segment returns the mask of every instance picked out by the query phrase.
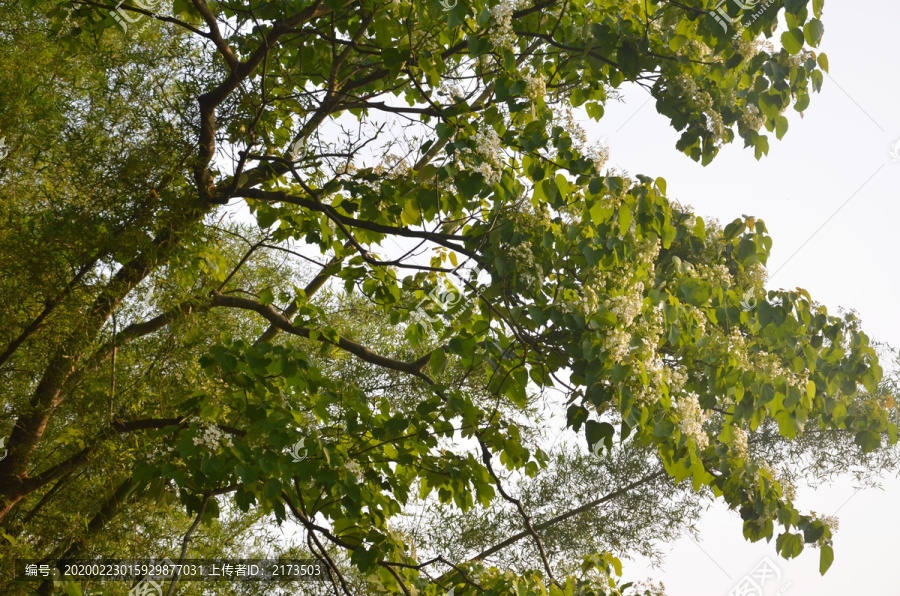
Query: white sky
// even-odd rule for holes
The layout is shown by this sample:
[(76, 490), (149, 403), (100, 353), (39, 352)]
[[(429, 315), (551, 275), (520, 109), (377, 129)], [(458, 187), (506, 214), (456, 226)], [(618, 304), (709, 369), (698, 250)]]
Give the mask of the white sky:
[[(821, 49), (828, 54), (831, 71), (820, 94), (814, 95), (803, 119), (789, 108), (790, 130), (781, 142), (770, 133), (770, 153), (759, 163), (741, 141), (724, 149), (713, 163), (704, 168), (673, 148), (679, 135), (656, 110), (647, 93), (637, 87), (626, 90), (624, 104), (608, 104), (603, 122), (586, 124), (592, 141), (606, 137), (613, 161), (633, 174), (665, 177), (670, 196), (693, 206), (699, 215), (716, 217), (726, 224), (745, 213), (765, 220), (774, 243), (768, 270), (777, 273), (767, 287), (803, 287), (832, 311), (841, 306), (857, 310), (870, 337), (900, 346), (900, 320), (896, 307), (900, 287), (895, 264), (900, 205), (896, 199), (900, 185), (900, 163), (888, 154), (900, 137), (900, 116), (895, 106), (900, 93), (900, 69), (897, 65), (896, 27), (900, 17), (900, 3), (878, 0), (863, 4), (827, 2), (823, 19), (827, 30)], [(663, 568), (651, 569), (644, 560), (625, 562), (625, 578), (636, 581), (648, 576), (664, 582), (669, 596), (726, 596), (766, 555), (780, 568), (782, 578), (764, 583), (764, 594), (835, 596), (851, 593), (898, 594), (894, 543), (900, 532), (900, 483), (891, 476), (884, 482), (884, 490), (855, 491), (849, 480), (814, 491), (800, 489), (799, 508), (829, 514), (839, 510), (840, 529), (836, 536), (834, 565), (824, 578), (818, 575), (819, 551), (807, 548), (797, 560), (785, 561), (775, 554), (774, 541), (751, 544), (743, 539), (739, 515), (717, 505), (700, 522), (701, 538), (699, 545), (687, 536), (673, 544)]]

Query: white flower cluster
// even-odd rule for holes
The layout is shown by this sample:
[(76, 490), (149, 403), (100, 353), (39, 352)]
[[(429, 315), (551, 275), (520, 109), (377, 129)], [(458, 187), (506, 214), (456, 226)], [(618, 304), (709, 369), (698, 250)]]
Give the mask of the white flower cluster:
[(696, 103), (706, 116), (708, 129), (713, 133), (715, 142), (719, 144), (725, 140), (728, 128), (724, 124), (721, 114), (715, 108), (713, 104), (713, 100), (709, 93), (705, 91), (700, 91), (695, 98)]
[(354, 460), (349, 460), (345, 462), (344, 466), (348, 473), (352, 475), (359, 481), (363, 478), (363, 471), (361, 466)]
[(464, 98), (465, 94), (461, 87), (455, 82), (442, 81), (441, 85), (438, 91), (438, 95), (443, 95), (449, 97), (454, 100)]
[(809, 59), (811, 55), (811, 52), (807, 50), (804, 50), (795, 55), (790, 56), (789, 60), (792, 67), (799, 69), (805, 61)]
[[(635, 269), (642, 267), (652, 271), (662, 243), (657, 239), (656, 241), (645, 240), (638, 243), (635, 257), (636, 261), (609, 271), (595, 271), (593, 279), (582, 286), (582, 293), (580, 298), (575, 304), (575, 309), (585, 317), (589, 317), (598, 311), (600, 302), (598, 295), (607, 293), (607, 288), (618, 288), (628, 285)], [(638, 282), (632, 289), (630, 297), (622, 296), (611, 298), (606, 306), (618, 316), (622, 314), (622, 321), (626, 320), (631, 321), (641, 310), (633, 310), (643, 303), (643, 282)], [(604, 198), (607, 205), (615, 206), (621, 203), (621, 199), (613, 195), (608, 195)], [(633, 316), (628, 317), (629, 312), (634, 312)], [(629, 232), (635, 231), (633, 225)]]
[(749, 370), (751, 366), (747, 348), (744, 337), (739, 328), (733, 327), (730, 335), (726, 339), (725, 349), (726, 353), (733, 357), (736, 362), (736, 367), (742, 370)]
[(224, 432), (214, 425), (208, 425), (201, 422), (198, 433), (193, 439), (194, 445), (205, 447), (211, 451), (217, 451), (220, 447), (222, 440), (228, 447), (232, 445), (231, 439), (227, 437)]
[(541, 279), (537, 274), (538, 268), (533, 254), (528, 246), (524, 244), (508, 247), (508, 255), (514, 264), (514, 268), (518, 274), (520, 280), (527, 286), (539, 292), (541, 284)]
[(593, 162), (595, 170), (599, 173), (603, 170), (609, 159), (609, 149), (606, 145), (598, 144), (588, 150), (585, 156), (588, 159)]
[(709, 415), (702, 408), (696, 395), (692, 394), (682, 398), (675, 403), (675, 410), (679, 418), (678, 427), (682, 434), (691, 440), (695, 442), (700, 449), (706, 448), (709, 442), (708, 437), (702, 426)]
[(601, 345), (603, 350), (609, 353), (613, 361), (620, 364), (630, 352), (631, 335), (628, 330), (620, 327), (615, 327), (607, 333)]
[(526, 83), (525, 95), (535, 104), (546, 96), (546, 82), (543, 74), (539, 73), (533, 77), (527, 74), (526, 73), (523, 77)]
[(693, 270), (694, 276), (709, 282), (715, 287), (724, 287), (729, 288), (734, 286), (734, 280), (727, 266), (719, 263), (710, 265), (702, 264), (697, 265)]
[[(627, 288), (623, 294), (609, 297), (601, 304), (617, 318), (616, 326), (608, 330), (600, 348), (607, 352), (614, 362), (621, 363), (628, 357), (632, 350), (631, 346), (635, 337), (640, 338), (643, 346), (640, 356), (644, 362), (651, 362), (658, 357), (656, 350), (663, 327), (662, 314), (658, 309), (635, 321), (644, 311), (644, 282), (632, 283), (631, 279), (636, 269), (645, 268), (652, 271), (661, 245), (658, 241), (643, 240), (639, 243), (634, 261), (610, 271), (597, 271), (589, 282), (584, 283), (580, 297), (574, 304), (575, 310), (587, 318), (598, 312), (601, 301), (599, 297), (607, 293), (609, 288)], [(657, 394), (663, 378), (657, 378), (649, 388), (640, 383), (635, 388), (639, 401), (645, 401)]]
[(666, 377), (670, 395), (674, 395), (683, 391), (688, 379), (686, 373), (682, 370), (678, 368), (666, 368)]
[(765, 123), (765, 118), (756, 105), (751, 104), (747, 106), (747, 110), (741, 117), (741, 124), (751, 130), (758, 131)]
[(163, 449), (160, 445), (154, 446), (154, 448), (150, 455), (151, 455), (151, 458), (163, 457), (171, 455), (174, 451), (174, 446), (167, 446)]
[(605, 304), (606, 308), (616, 316), (618, 320), (626, 326), (630, 326), (631, 323), (636, 316), (641, 313), (644, 299), (643, 294), (644, 287), (643, 282), (638, 282), (634, 287), (631, 292), (618, 296), (610, 297)]
[(530, 230), (534, 230), (548, 226), (551, 221), (551, 216), (549, 208), (546, 203), (541, 202), (536, 209), (531, 202), (527, 200), (521, 200), (515, 204), (515, 209), (511, 212), (511, 217), (515, 220), (518, 225)]
[[(839, 528), (839, 518), (835, 515), (821, 515), (811, 510), (811, 516), (815, 519), (825, 524), (831, 531), (832, 535), (838, 532)], [(814, 548), (820, 547), (825, 545), (824, 534), (813, 547)]]
[[(631, 343), (635, 333), (631, 330), (634, 318), (641, 314), (644, 300), (643, 293), (643, 282), (639, 282), (623, 295), (611, 297), (604, 302), (604, 306), (617, 317), (617, 325), (607, 332), (602, 344), (602, 349), (608, 352), (613, 360), (617, 363), (621, 363), (631, 351)], [(597, 308), (593, 303), (596, 299), (596, 293), (588, 286), (584, 287), (584, 299), (578, 306), (586, 311), (590, 307), (594, 307), (590, 313), (596, 312)], [(593, 300), (587, 302), (588, 298)]]
[(693, 59), (697, 59), (702, 60), (712, 55), (713, 51), (708, 45), (701, 41), (696, 39), (690, 39), (675, 53), (680, 56), (687, 56)]
[(598, 173), (602, 173), (609, 158), (609, 147), (599, 142), (588, 147), (588, 139), (586, 131), (575, 119), (571, 106), (553, 109), (554, 118), (553, 124), (559, 126), (568, 133), (573, 142), (573, 148), (593, 162)]
[[(636, 402), (641, 405), (650, 405), (655, 402), (658, 395), (658, 390), (664, 382), (666, 377), (666, 370), (662, 361), (657, 355), (651, 358), (643, 361), (644, 367), (647, 374), (648, 384), (644, 386), (642, 381), (635, 395)], [(646, 338), (642, 341), (647, 342)], [(634, 380), (639, 382), (639, 379)]]
[(728, 127), (725, 126), (721, 115), (714, 107), (712, 98), (707, 91), (700, 89), (692, 77), (686, 74), (680, 74), (674, 80), (681, 89), (685, 98), (693, 102), (700, 111), (705, 115), (707, 122), (707, 128), (713, 135), (715, 144), (721, 144), (725, 138)]
[(736, 37), (738, 50), (746, 62), (751, 61), (762, 49), (770, 53), (774, 53), (774, 47), (771, 42), (759, 39), (752, 39), (746, 40), (741, 37)]
[(747, 459), (749, 451), (748, 436), (747, 432), (742, 427), (736, 427), (734, 430), (734, 442), (733, 447), (735, 454), (743, 459)]
[(752, 364), (756, 370), (774, 380), (780, 377), (784, 377), (790, 385), (801, 391), (801, 393), (806, 391), (808, 376), (806, 373), (797, 374), (785, 368), (777, 357), (765, 351), (759, 351), (751, 356)]
[(590, 285), (584, 285), (582, 289), (582, 293), (580, 298), (574, 303), (574, 310), (580, 313), (586, 318), (597, 312), (600, 302), (596, 293)]
[(498, 50), (507, 49), (513, 50), (516, 39), (512, 27), (512, 18), (513, 14), (520, 4), (520, 0), (501, 0), (498, 4), (491, 8), (490, 12), (496, 24), (489, 33), (489, 39), (491, 44)]
[(411, 170), (410, 166), (405, 159), (391, 153), (384, 156), (381, 162), (373, 168), (373, 173), (380, 175), (388, 173), (393, 177), (404, 177), (409, 174)]
[(421, 52), (430, 52), (434, 54), (441, 52), (444, 48), (438, 43), (436, 33), (426, 30), (413, 27), (411, 31), (410, 36), (411, 46), (415, 55)]
[(518, 270), (523, 269), (533, 269), (535, 266), (534, 256), (526, 245), (520, 244), (521, 245), (511, 246), (508, 249), (508, 255), (515, 264), (515, 268)]
[(587, 144), (587, 134), (585, 130), (575, 119), (571, 106), (565, 106), (561, 112), (553, 111), (556, 118), (556, 124), (560, 125), (571, 137), (574, 145), (581, 149)]
[(699, 88), (693, 78), (686, 74), (682, 73), (675, 77), (674, 80), (682, 91), (684, 96), (688, 99), (694, 99), (699, 92)]
[(778, 477), (778, 471), (767, 462), (763, 461), (758, 464), (758, 469), (756, 473), (756, 478), (758, 482), (760, 476), (759, 472), (764, 471), (768, 473), (768, 475), (775, 479)]
[(648, 269), (652, 271), (661, 249), (661, 240), (657, 237), (655, 241), (647, 240), (644, 241), (639, 244), (637, 250), (637, 258), (639, 262), (648, 267)]
[[(778, 483), (782, 486), (783, 496), (787, 499), (792, 502), (796, 501), (797, 497), (796, 491), (796, 487), (793, 483), (786, 479), (780, 478)], [(837, 530), (836, 526), (834, 529)]]
[(759, 287), (763, 285), (768, 279), (768, 272), (763, 265), (757, 262), (738, 271), (735, 277), (737, 284), (742, 287), (748, 286)]
[(783, 475), (766, 461), (757, 463), (758, 469), (755, 475), (756, 482), (760, 482), (760, 471), (764, 471), (781, 486), (783, 496), (790, 501), (795, 501), (797, 496), (796, 493), (796, 485), (785, 475)]
[(666, 596), (665, 587), (661, 581), (657, 585), (650, 579), (635, 584), (636, 594), (645, 594), (649, 596)]
[(488, 126), (483, 133), (480, 129), (474, 136), (475, 146), (474, 153), (483, 159), (473, 170), (483, 175), (485, 179), (486, 184), (491, 185), (499, 182), (502, 175), (502, 147), (498, 134), (492, 127)]

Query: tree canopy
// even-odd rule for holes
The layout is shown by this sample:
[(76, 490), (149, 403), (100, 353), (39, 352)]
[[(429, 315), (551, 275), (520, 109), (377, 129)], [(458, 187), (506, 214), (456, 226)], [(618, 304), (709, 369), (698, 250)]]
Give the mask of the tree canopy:
[[(136, 1), (8, 0), (0, 24), (0, 130), (9, 152), (0, 162), (0, 370), (5, 456), (0, 462), (0, 556), (33, 558), (307, 553), (328, 568), (328, 583), (302, 589), (337, 594), (644, 594), (654, 589), (625, 583), (618, 555), (654, 554), (658, 539), (674, 538), (697, 518), (702, 499), (718, 499), (741, 513), (747, 540), (771, 539), (784, 558), (817, 546), (823, 574), (833, 562), (833, 523), (796, 503), (789, 466), (811, 454), (819, 471), (868, 470), (897, 438), (896, 411), (875, 349), (853, 313), (831, 314), (804, 289), (764, 290), (771, 241), (763, 221), (745, 215), (723, 226), (668, 198), (665, 179), (610, 170), (605, 147), (590, 144), (578, 118), (600, 119), (623, 85), (640, 85), (681, 135), (675, 149), (704, 164), (739, 138), (758, 160), (788, 130), (787, 109), (803, 112), (823, 82), (822, 0), (788, 0), (753, 12), (711, 2), (572, 0), (414, 0)], [(272, 538), (270, 522), (298, 524), (298, 534)], [(37, 586), (6, 578), (3, 591), (22, 594)], [(61, 581), (40, 586), (42, 593), (79, 588)], [(217, 583), (215, 594), (257, 593)], [(816, 454), (825, 443), (843, 455), (832, 459)], [(789, 30), (772, 40), (779, 17)], [(556, 431), (579, 442), (552, 442)]]

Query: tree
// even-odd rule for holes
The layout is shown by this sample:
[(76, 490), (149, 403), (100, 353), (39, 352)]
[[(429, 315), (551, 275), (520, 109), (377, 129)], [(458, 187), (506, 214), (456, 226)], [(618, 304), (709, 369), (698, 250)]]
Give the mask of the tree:
[[(2, 105), (20, 107), (0, 119), (11, 150), (3, 166), (3, 295), (2, 366), (8, 454), (0, 463), (0, 524), (7, 542), (3, 556), (89, 553), (118, 542), (102, 530), (140, 516), (135, 499), (166, 504), (176, 494), (188, 517), (206, 521), (235, 514), (300, 523), (310, 552), (327, 567), (332, 592), (445, 593), (621, 594), (620, 565), (610, 551), (653, 548), (647, 530), (669, 518), (689, 524), (700, 492), (740, 509), (748, 540), (774, 537), (779, 554), (794, 558), (809, 544), (820, 546), (823, 573), (833, 559), (829, 521), (799, 510), (789, 489), (752, 447), (832, 431), (845, 449), (851, 437), (863, 458), (897, 436), (876, 353), (853, 314), (835, 318), (803, 290), (762, 290), (771, 241), (762, 222), (746, 216), (721, 228), (667, 199), (664, 179), (610, 173), (602, 151), (587, 146), (572, 109), (600, 120), (604, 104), (626, 80), (644, 86), (681, 135), (677, 148), (705, 164), (739, 135), (759, 159), (769, 148), (763, 127), (781, 137), (787, 130), (786, 108), (803, 111), (822, 82), (822, 1), (791, 1), (730, 22), (700, 3), (543, 1), (428, 3), (325, 0), (227, 3), (177, 0), (169, 13), (157, 3), (109, 5), (92, 0), (28, 1), (7, 11), (2, 39), (24, 62), (3, 67), (5, 79), (29, 83)], [(538, 432), (547, 400), (565, 410), (565, 426), (580, 435), (596, 458), (550, 452)], [(573, 520), (605, 520), (600, 505), (625, 496), (634, 503), (621, 531), (598, 530), (573, 543)], [(222, 221), (233, 204), (246, 204), (256, 228)], [(779, 49), (757, 38), (772, 35), (779, 15), (789, 24)], [(424, 536), (403, 519), (412, 510), (435, 530)], [(482, 271), (482, 282), (467, 274), (451, 289), (445, 284), (466, 269)], [(170, 512), (161, 525), (173, 529), (185, 520)], [(654, 514), (644, 525), (633, 525), (642, 507)]]

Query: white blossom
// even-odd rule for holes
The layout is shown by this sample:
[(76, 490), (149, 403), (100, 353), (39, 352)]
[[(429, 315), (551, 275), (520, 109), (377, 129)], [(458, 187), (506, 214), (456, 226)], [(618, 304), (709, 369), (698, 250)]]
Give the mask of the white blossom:
[(525, 94), (534, 104), (546, 96), (546, 83), (543, 74), (539, 73), (533, 77), (525, 73), (524, 78), (526, 85)]
[(622, 295), (609, 298), (606, 302), (606, 308), (615, 315), (620, 322), (625, 324), (625, 326), (629, 326), (635, 317), (641, 312), (643, 305), (643, 291), (644, 287), (642, 282), (638, 282), (631, 292)]
[(677, 368), (666, 368), (666, 377), (670, 395), (679, 393), (684, 390), (684, 388), (687, 382), (687, 376), (685, 372)]
[(498, 134), (492, 127), (489, 126), (482, 130), (477, 131), (473, 137), (475, 144), (474, 150), (465, 150), (469, 154), (473, 154), (480, 158), (480, 163), (473, 167), (473, 170), (483, 175), (487, 184), (491, 185), (499, 182), (502, 175), (502, 160), (503, 158), (502, 147)]
[(733, 432), (734, 436), (734, 440), (733, 447), (735, 454), (744, 459), (748, 458), (748, 452), (749, 448), (748, 443), (748, 435), (744, 429), (739, 427), (736, 427)]
[(696, 395), (692, 394), (682, 398), (675, 403), (675, 410), (679, 418), (678, 427), (683, 435), (696, 443), (699, 448), (703, 449), (708, 446), (708, 437), (702, 426), (709, 415), (702, 408)]
[(206, 423), (197, 418), (199, 426), (197, 435), (193, 437), (193, 441), (194, 445), (205, 447), (211, 451), (218, 451), (223, 441), (228, 446), (232, 445), (231, 439), (227, 437), (224, 432), (215, 425)]
[(363, 477), (363, 471), (360, 465), (354, 460), (347, 460), (344, 466), (348, 473), (354, 476), (359, 482)]
[(627, 330), (617, 327), (615, 327), (608, 332), (602, 343), (602, 349), (608, 352), (613, 360), (617, 363), (622, 362), (630, 349), (631, 334)]
[(516, 39), (512, 27), (512, 18), (513, 14), (520, 4), (520, 0), (501, 0), (498, 4), (491, 8), (490, 12), (492, 17), (496, 24), (489, 32), (489, 39), (492, 45), (498, 50), (507, 49), (513, 50)]
[(541, 277), (538, 273), (539, 269), (535, 261), (534, 255), (526, 243), (508, 247), (508, 255), (519, 278), (525, 285), (539, 292), (541, 284)]

